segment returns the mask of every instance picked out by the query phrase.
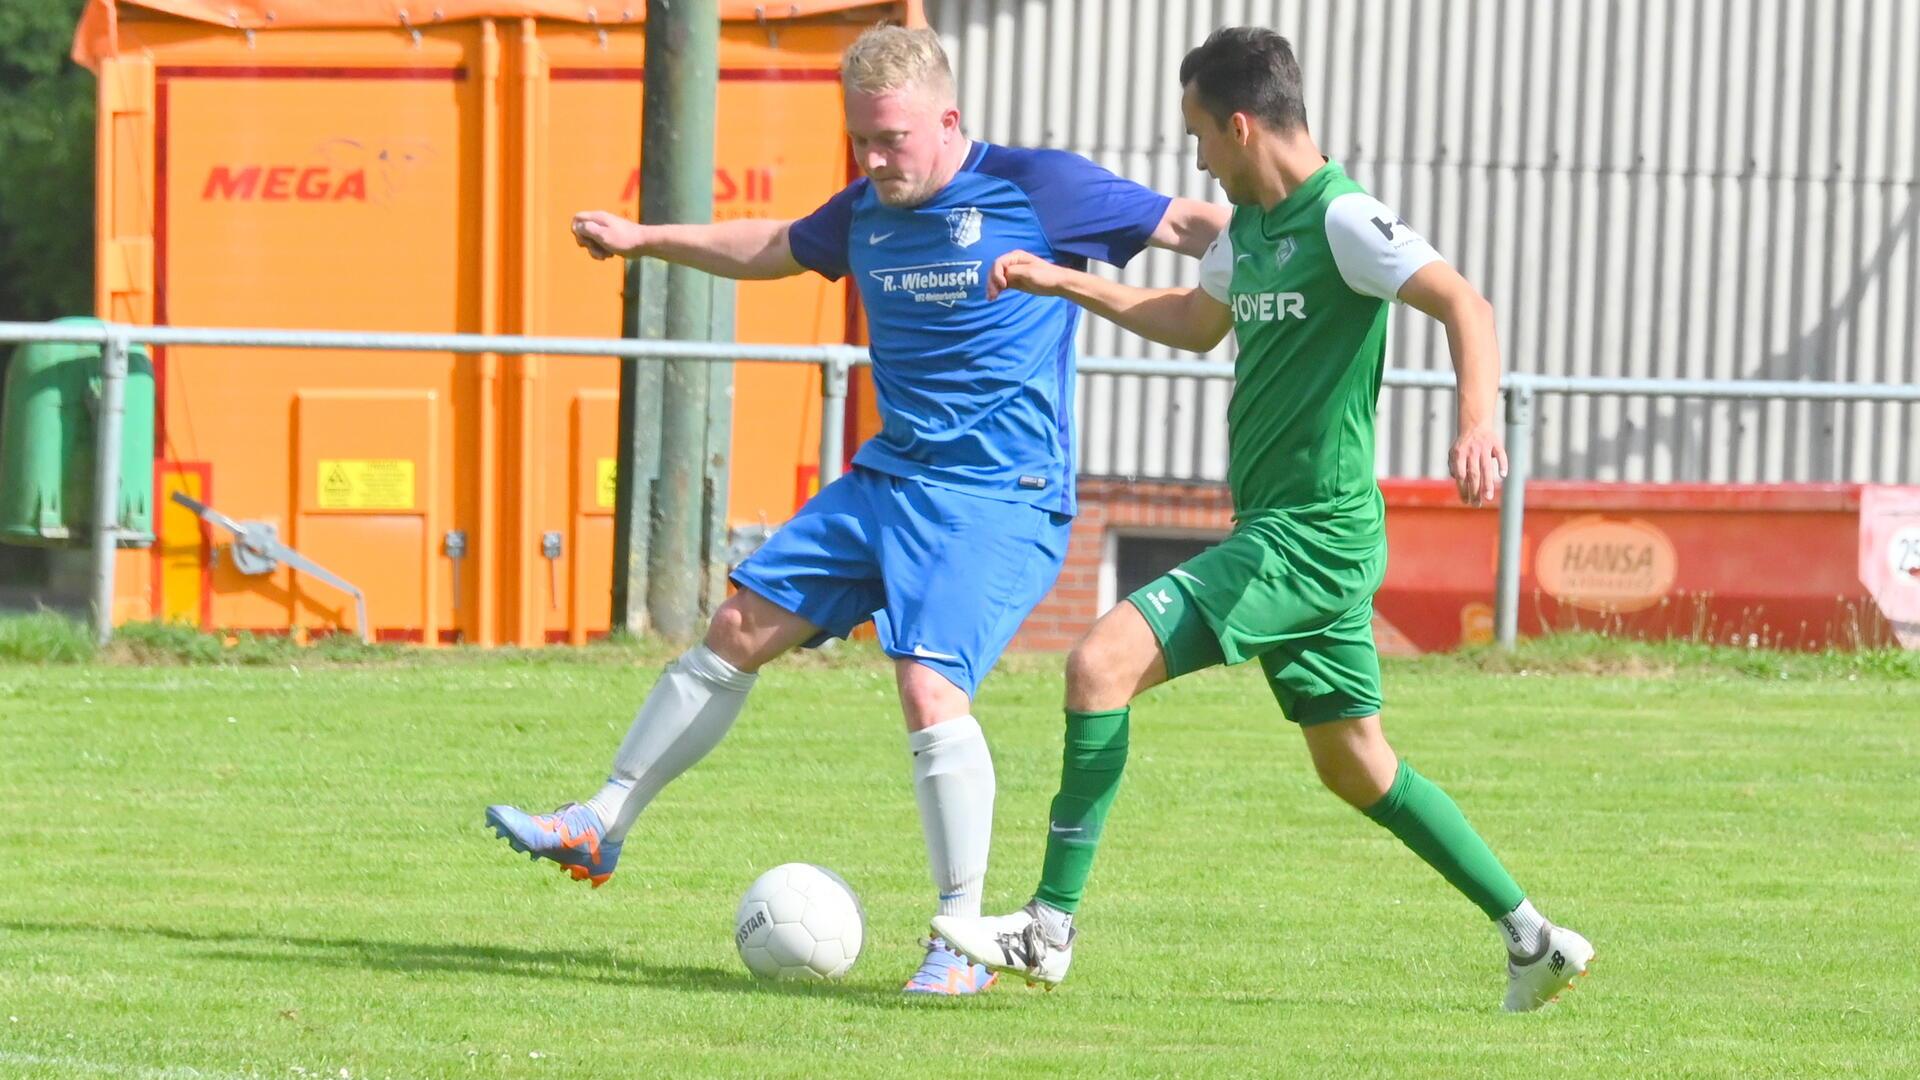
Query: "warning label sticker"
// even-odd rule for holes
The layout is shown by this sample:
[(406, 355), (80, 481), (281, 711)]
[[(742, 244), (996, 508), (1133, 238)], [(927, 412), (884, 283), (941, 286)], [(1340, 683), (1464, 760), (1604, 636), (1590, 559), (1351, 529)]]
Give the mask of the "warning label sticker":
[(612, 458), (599, 458), (596, 462), (596, 507), (603, 509), (614, 508), (616, 501), (616, 461)]
[(321, 509), (338, 510), (410, 510), (415, 508), (415, 463), (408, 459), (323, 459), (318, 462), (318, 504)]

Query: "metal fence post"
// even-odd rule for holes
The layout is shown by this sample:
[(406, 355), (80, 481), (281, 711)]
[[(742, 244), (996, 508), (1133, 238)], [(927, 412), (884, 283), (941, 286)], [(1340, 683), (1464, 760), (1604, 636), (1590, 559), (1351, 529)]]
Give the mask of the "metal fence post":
[(1504, 391), (1506, 419), (1505, 442), (1508, 459), (1508, 474), (1502, 486), (1500, 508), (1498, 562), (1495, 605), (1495, 632), (1500, 648), (1512, 650), (1517, 640), (1520, 577), (1523, 555), (1525, 499), (1530, 459), (1534, 391), (1528, 384), (1508, 385)]
[(850, 365), (844, 358), (834, 357), (822, 362), (823, 383), (822, 422), (820, 441), (819, 484), (822, 489), (841, 476), (844, 456), (844, 434)]
[(124, 395), (130, 344), (124, 333), (109, 335), (103, 348), (99, 404), (96, 418), (93, 526), (93, 586), (92, 609), (94, 639), (101, 646), (112, 640), (114, 621), (115, 575), (120, 527), (119, 514), (122, 444), (125, 414)]

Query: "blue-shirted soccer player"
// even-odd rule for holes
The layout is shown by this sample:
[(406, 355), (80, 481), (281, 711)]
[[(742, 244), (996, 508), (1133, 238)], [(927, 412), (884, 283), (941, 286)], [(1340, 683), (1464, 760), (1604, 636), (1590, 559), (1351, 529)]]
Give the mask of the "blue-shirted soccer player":
[[(747, 220), (700, 226), (643, 226), (601, 211), (575, 217), (575, 237), (595, 258), (650, 256), (745, 280), (812, 272), (854, 279), (867, 309), (882, 430), (858, 451), (851, 471), (815, 496), (732, 576), (739, 589), (715, 614), (704, 640), (668, 665), (634, 720), (603, 789), (589, 800), (536, 816), (506, 805), (489, 807), (486, 820), (514, 849), (550, 859), (596, 886), (612, 875), (630, 825), (658, 791), (711, 750), (731, 726), (762, 666), (797, 646), (847, 633), (870, 616), (896, 669), (919, 807), (941, 915), (979, 915), (996, 790), (992, 762), (970, 699), (1025, 617), (1050, 589), (1063, 561), (1074, 507), (1071, 425), (1077, 307), (1062, 299), (1019, 295), (987, 300), (987, 273), (1001, 254), (1022, 249), (1077, 269), (1094, 259), (1121, 266), (1149, 244), (1200, 256), (1226, 223), (1226, 207), (1158, 195), (1065, 151), (1015, 149), (971, 141), (962, 132), (950, 66), (933, 31), (879, 26), (848, 49), (842, 64), (847, 130), (863, 176), (800, 221)], [(985, 990), (994, 977), (933, 939), (907, 991), (961, 995)]]

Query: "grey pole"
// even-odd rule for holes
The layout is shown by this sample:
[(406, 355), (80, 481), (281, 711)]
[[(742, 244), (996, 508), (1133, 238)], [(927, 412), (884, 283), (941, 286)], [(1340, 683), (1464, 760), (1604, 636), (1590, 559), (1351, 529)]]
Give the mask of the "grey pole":
[[(701, 618), (706, 620), (726, 600), (729, 569), (729, 545), (730, 537), (729, 492), (732, 462), (733, 364), (727, 361), (707, 362), (706, 419), (703, 467), (705, 474), (704, 544), (702, 556), (705, 582), (700, 600)], [(735, 337), (735, 281), (709, 276), (711, 323), (709, 337), (715, 342), (730, 341)]]
[(129, 339), (122, 333), (108, 336), (103, 349), (99, 404), (96, 420), (93, 525), (93, 587), (92, 610), (94, 636), (97, 644), (106, 645), (113, 635), (116, 566), (119, 532), (119, 504), (122, 446), (125, 413), (124, 394), (128, 367)]
[[(712, 221), (720, 16), (717, 0), (648, 0), (645, 53), (645, 103), (642, 138), (642, 220), (648, 224), (703, 223)], [(687, 640), (696, 633), (707, 576), (704, 569), (709, 370), (699, 361), (676, 359), (666, 362), (661, 389), (659, 480), (649, 555), (648, 608), (653, 629), (672, 640)], [(666, 336), (673, 339), (704, 339), (712, 336), (711, 286), (703, 272), (675, 264), (668, 269)]]
[(841, 476), (844, 454), (844, 435), (850, 367), (847, 361), (836, 358), (822, 362), (823, 384), (821, 433), (820, 438), (819, 484), (823, 489)]
[(1496, 637), (1501, 649), (1512, 649), (1517, 641), (1517, 633), (1526, 489), (1530, 460), (1533, 402), (1533, 390), (1528, 385), (1509, 386), (1504, 392), (1506, 403), (1505, 441), (1508, 459), (1508, 473), (1501, 490), (1495, 624)]
[[(615, 631), (637, 636), (649, 630), (648, 609), (650, 552), (655, 488), (659, 474), (662, 361), (623, 356), (620, 363), (614, 551), (611, 626)], [(652, 258), (629, 260), (625, 267), (623, 336), (636, 339), (664, 339), (667, 265)]]

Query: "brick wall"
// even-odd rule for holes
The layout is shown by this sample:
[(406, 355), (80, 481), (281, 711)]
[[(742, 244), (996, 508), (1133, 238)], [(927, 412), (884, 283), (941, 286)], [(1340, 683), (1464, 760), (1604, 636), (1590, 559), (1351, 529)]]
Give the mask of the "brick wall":
[(1010, 649), (1028, 651), (1066, 651), (1072, 647), (1098, 614), (1100, 565), (1110, 529), (1177, 529), (1226, 533), (1231, 523), (1231, 498), (1224, 485), (1083, 478), (1078, 485), (1079, 513), (1074, 522), (1067, 559), (1056, 586), (1022, 626)]

